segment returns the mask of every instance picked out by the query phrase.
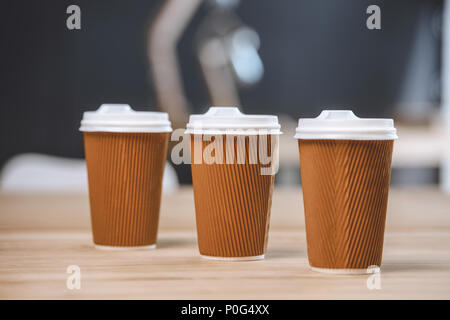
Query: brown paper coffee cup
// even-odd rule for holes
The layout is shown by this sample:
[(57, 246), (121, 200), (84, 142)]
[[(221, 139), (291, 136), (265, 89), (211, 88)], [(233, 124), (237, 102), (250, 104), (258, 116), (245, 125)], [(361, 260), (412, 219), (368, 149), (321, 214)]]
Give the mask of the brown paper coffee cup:
[(172, 131), (167, 113), (142, 111), (134, 111), (129, 105), (119, 104), (102, 104), (98, 110), (84, 112), (80, 130), (84, 132), (85, 153), (88, 175), (90, 205), (93, 240), (97, 248), (110, 250), (139, 249), (147, 249), (156, 247), (157, 232), (162, 188), (162, 182), (168, 144), (169, 134)]
[(392, 119), (370, 119), (358, 118), (351, 111), (341, 110), (325, 110), (319, 117), (312, 119), (300, 119), (296, 137), (298, 141), (305, 216), (305, 221), (309, 263), (313, 270), (332, 273), (370, 273), (379, 271), (382, 260), (383, 243), (390, 178), (391, 161), (394, 141), (397, 137)]
[[(250, 157), (256, 154), (249, 145), (249, 136), (245, 137), (245, 150), (237, 148), (238, 142), (236, 137), (230, 136), (221, 136), (225, 145), (226, 139), (234, 139), (234, 150), (231, 150), (224, 145), (222, 153), (224, 163), (218, 164), (196, 163), (194, 158), (196, 150), (195, 137), (191, 134), (191, 164), (195, 203), (199, 253), (205, 257), (229, 260), (237, 260), (260, 259), (264, 257), (267, 245), (274, 176), (262, 174), (265, 167), (258, 157), (257, 164), (251, 164)], [(199, 145), (202, 154), (211, 142), (202, 141)], [(237, 159), (239, 152), (244, 152), (245, 163), (238, 164)], [(266, 137), (269, 150), (273, 139), (278, 139), (277, 135)], [(235, 155), (233, 164), (226, 164), (231, 154)], [(261, 137), (255, 136), (257, 143), (261, 143)]]
[(99, 246), (125, 247), (152, 246), (156, 244), (163, 174), (165, 163), (169, 133), (124, 133), (102, 132), (84, 132), (85, 151), (88, 174), (92, 229), (94, 243)]
[(370, 266), (381, 266), (383, 243), (390, 177), (390, 170), (393, 146), (393, 140), (365, 141), (341, 140), (304, 140), (300, 139), (298, 143), (299, 147), (302, 184), (304, 199), (305, 216), (308, 252), (308, 257), (311, 267), (325, 269), (359, 269), (363, 272)]

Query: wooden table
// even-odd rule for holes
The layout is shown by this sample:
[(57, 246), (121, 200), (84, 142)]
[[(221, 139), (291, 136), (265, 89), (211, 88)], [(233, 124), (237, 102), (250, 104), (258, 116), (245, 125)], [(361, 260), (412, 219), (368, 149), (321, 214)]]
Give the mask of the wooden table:
[[(332, 298), (343, 299), (450, 298), (450, 197), (442, 194), (436, 189), (392, 189), (390, 196), (382, 273), (378, 275), (339, 276), (311, 272), (307, 262), (301, 190), (294, 188), (275, 188), (268, 250), (266, 260), (250, 262), (225, 262), (205, 260), (199, 257), (196, 242), (192, 189), (185, 187), (176, 194), (164, 195), (163, 200), (158, 249), (151, 251), (108, 252), (95, 250), (92, 245), (87, 195), (40, 195), (0, 194), (0, 299), (56, 298), (61, 299), (135, 299), (319, 299)], [(81, 290), (69, 290), (65, 284), (68, 276), (66, 272), (68, 265), (79, 265), (81, 272)]]

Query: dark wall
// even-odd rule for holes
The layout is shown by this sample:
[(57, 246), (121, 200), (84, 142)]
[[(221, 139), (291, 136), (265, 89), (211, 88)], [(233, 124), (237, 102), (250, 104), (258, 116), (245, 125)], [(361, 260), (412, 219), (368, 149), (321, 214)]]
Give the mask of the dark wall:
[[(113, 0), (68, 1), (58, 0), (34, 1), (8, 0), (2, 2), (0, 13), (0, 106), (0, 136), (1, 144), (0, 165), (14, 154), (25, 152), (37, 152), (70, 157), (83, 157), (82, 138), (78, 128), (83, 111), (96, 108), (103, 102), (126, 102), (138, 109), (156, 109), (153, 89), (145, 54), (146, 29), (163, 1)], [(257, 30), (261, 38), (260, 52), (265, 68), (264, 78), (257, 85), (239, 90), (245, 112), (268, 113), (287, 113), (293, 116), (315, 116), (323, 106), (338, 105), (351, 107), (362, 116), (392, 116), (405, 73), (406, 64), (416, 32), (417, 22), (424, 12), (439, 11), (443, 1), (423, 1), (285, 0), (281, 1), (261, 0), (244, 0), (235, 11), (246, 24)], [(210, 11), (208, 3), (202, 5), (181, 41), (178, 49), (186, 91), (192, 111), (202, 111), (210, 102), (195, 55), (196, 31)], [(382, 30), (370, 31), (365, 28), (365, 10), (369, 4), (379, 4), (382, 10)], [(82, 31), (69, 31), (66, 27), (66, 7), (71, 4), (80, 5), (82, 12)], [(439, 69), (439, 41), (435, 43), (436, 70)]]
[[(2, 151), (0, 163), (13, 154), (32, 151), (74, 157), (82, 157), (82, 140), (78, 128), (83, 110), (94, 109), (103, 102), (126, 102), (139, 107), (154, 105), (152, 88), (145, 56), (145, 33), (147, 21), (160, 3), (153, 1), (74, 1), (48, 0), (46, 1), (9, 1), (2, 4), (0, 23), (2, 34), (0, 55), (1, 71), (1, 137)], [(66, 28), (66, 8), (71, 4), (77, 4), (81, 7), (82, 17), (82, 30), (71, 31)]]

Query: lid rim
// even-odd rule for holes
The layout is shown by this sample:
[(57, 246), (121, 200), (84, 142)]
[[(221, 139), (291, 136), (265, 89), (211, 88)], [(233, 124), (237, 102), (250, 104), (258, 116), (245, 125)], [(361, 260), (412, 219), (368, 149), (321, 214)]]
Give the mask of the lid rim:
[(376, 128), (367, 129), (359, 128), (346, 129), (338, 130), (334, 128), (330, 128), (330, 130), (324, 129), (317, 130), (313, 129), (304, 129), (296, 130), (296, 133), (314, 133), (318, 134), (322, 133), (326, 134), (331, 133), (342, 134), (340, 133), (359, 134), (369, 134), (373, 133), (380, 134), (390, 134), (395, 133), (398, 131), (394, 128), (390, 129)]
[(397, 134), (365, 134), (360, 135), (350, 134), (333, 134), (331, 133), (329, 134), (316, 135), (312, 134), (297, 134), (293, 137), (296, 139), (313, 140), (398, 140)]
[(186, 129), (184, 133), (186, 134), (201, 135), (281, 135), (284, 133), (277, 129), (271, 130), (273, 129), (264, 130), (266, 129), (260, 130), (219, 130), (215, 129), (199, 130), (195, 130)]
[(159, 128), (151, 127), (153, 128), (135, 127), (108, 127), (104, 126), (106, 127), (94, 127), (86, 128), (80, 127), (79, 130), (81, 132), (107, 132), (128, 133), (168, 133), (173, 132), (173, 130), (168, 128)]

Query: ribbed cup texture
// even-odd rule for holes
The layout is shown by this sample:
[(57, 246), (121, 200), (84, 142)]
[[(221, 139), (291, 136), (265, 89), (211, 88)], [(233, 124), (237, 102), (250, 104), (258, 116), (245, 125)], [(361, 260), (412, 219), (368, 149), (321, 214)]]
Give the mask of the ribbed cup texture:
[[(274, 175), (261, 175), (261, 169), (266, 166), (261, 164), (259, 157), (256, 164), (249, 164), (249, 139), (245, 137), (245, 164), (237, 164), (236, 158), (233, 164), (194, 164), (194, 139), (191, 135), (191, 147), (192, 171), (199, 251), (201, 255), (219, 257), (248, 257), (264, 255), (267, 244)], [(230, 155), (231, 149), (224, 146), (223, 150), (224, 162)], [(237, 158), (238, 152), (243, 152), (243, 148), (239, 150), (234, 143), (234, 154)], [(201, 147), (203, 152), (210, 143), (203, 141)], [(271, 138), (269, 135), (267, 140), (270, 147)], [(269, 156), (271, 151), (269, 146)]]
[(88, 172), (91, 219), (94, 243), (98, 245), (115, 246), (141, 246), (156, 244), (162, 185), (169, 133), (128, 133), (84, 132), (86, 161)]
[(390, 173), (393, 145), (393, 140), (362, 141), (346, 140), (299, 140), (300, 163), (305, 212), (305, 219), (309, 262), (312, 267), (336, 269), (364, 269), (370, 266), (381, 266), (383, 243), (390, 177)]

